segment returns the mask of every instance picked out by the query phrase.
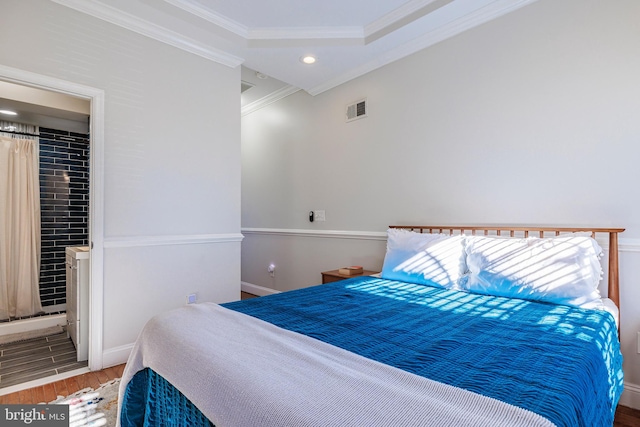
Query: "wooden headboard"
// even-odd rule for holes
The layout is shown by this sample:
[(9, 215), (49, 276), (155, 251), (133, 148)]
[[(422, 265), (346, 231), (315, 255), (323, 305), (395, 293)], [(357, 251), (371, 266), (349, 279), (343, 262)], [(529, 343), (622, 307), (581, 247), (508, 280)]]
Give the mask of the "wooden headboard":
[(590, 228), (578, 227), (574, 228), (562, 227), (537, 227), (515, 226), (454, 226), (448, 225), (444, 226), (422, 225), (424, 226), (401, 225), (393, 225), (388, 228), (397, 228), (406, 229), (422, 233), (466, 234), (468, 231), (472, 235), (480, 234), (485, 235), (492, 235), (516, 237), (528, 237), (536, 233), (538, 237), (545, 237), (556, 236), (562, 233), (581, 232), (589, 232), (593, 238), (596, 238), (596, 234), (608, 234), (609, 238), (608, 277), (608, 297), (620, 308), (619, 285), (618, 250), (618, 233), (624, 232), (625, 228)]

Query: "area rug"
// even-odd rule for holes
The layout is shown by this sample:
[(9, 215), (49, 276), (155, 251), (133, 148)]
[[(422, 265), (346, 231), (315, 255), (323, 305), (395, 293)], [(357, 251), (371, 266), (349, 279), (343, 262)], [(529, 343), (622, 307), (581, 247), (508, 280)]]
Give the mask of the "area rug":
[(116, 425), (118, 397), (118, 393), (120, 382), (119, 378), (103, 384), (98, 389), (86, 388), (66, 397), (61, 397), (49, 403), (54, 404), (69, 404), (69, 409), (70, 427), (94, 427), (103, 426), (112, 427)]

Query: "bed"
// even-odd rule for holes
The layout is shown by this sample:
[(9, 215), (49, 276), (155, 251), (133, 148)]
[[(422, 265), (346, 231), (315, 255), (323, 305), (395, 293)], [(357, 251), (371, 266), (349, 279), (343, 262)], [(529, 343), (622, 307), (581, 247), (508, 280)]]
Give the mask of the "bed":
[[(121, 382), (118, 421), (121, 426), (410, 426), (611, 426), (623, 384), (622, 359), (618, 337), (619, 304), (618, 235), (624, 229), (592, 228), (428, 226), (390, 226), (382, 273), (221, 305), (209, 303), (191, 305), (156, 316), (145, 326), (132, 351)], [(602, 273), (600, 239), (607, 242), (608, 299), (597, 291)]]

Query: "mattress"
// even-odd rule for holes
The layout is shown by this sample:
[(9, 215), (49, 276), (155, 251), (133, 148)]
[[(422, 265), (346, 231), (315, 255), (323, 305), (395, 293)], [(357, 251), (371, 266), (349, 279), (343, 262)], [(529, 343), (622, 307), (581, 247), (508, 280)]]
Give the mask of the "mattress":
[[(369, 277), (361, 277), (270, 296), (226, 304), (226, 308), (266, 321), (278, 327), (322, 341), (356, 354), (419, 376), (498, 400), (536, 413), (558, 426), (612, 425), (616, 405), (622, 391), (622, 363), (615, 319), (606, 311), (587, 310), (514, 299), (478, 295)], [(155, 384), (170, 387), (162, 378), (155, 377)], [(189, 392), (180, 397), (189, 400)]]

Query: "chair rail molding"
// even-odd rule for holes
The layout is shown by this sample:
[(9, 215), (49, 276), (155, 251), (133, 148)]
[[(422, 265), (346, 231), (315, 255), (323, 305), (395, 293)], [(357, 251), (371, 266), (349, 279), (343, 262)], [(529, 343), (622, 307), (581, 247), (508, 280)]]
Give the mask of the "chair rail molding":
[[(361, 231), (339, 230), (322, 230), (300, 229), (266, 228), (255, 228), (243, 227), (240, 231), (246, 235), (262, 235), (287, 236), (317, 238), (357, 239), (362, 240), (376, 240), (387, 241), (387, 231)], [(624, 252), (640, 252), (640, 239), (636, 238), (619, 238), (619, 251)], [(604, 250), (608, 250), (608, 240), (597, 238), (597, 241)]]
[(151, 246), (164, 246), (171, 245), (225, 243), (241, 242), (244, 236), (239, 233), (227, 233), (225, 234), (208, 234), (186, 235), (150, 236), (137, 236), (109, 237), (104, 239), (104, 248), (110, 248), (138, 247)]
[(387, 236), (387, 232), (357, 231), (335, 230), (318, 230), (296, 229), (257, 228), (241, 228), (241, 232), (245, 234), (290, 236), (303, 237), (330, 238), (348, 239), (371, 240), (386, 240)]

